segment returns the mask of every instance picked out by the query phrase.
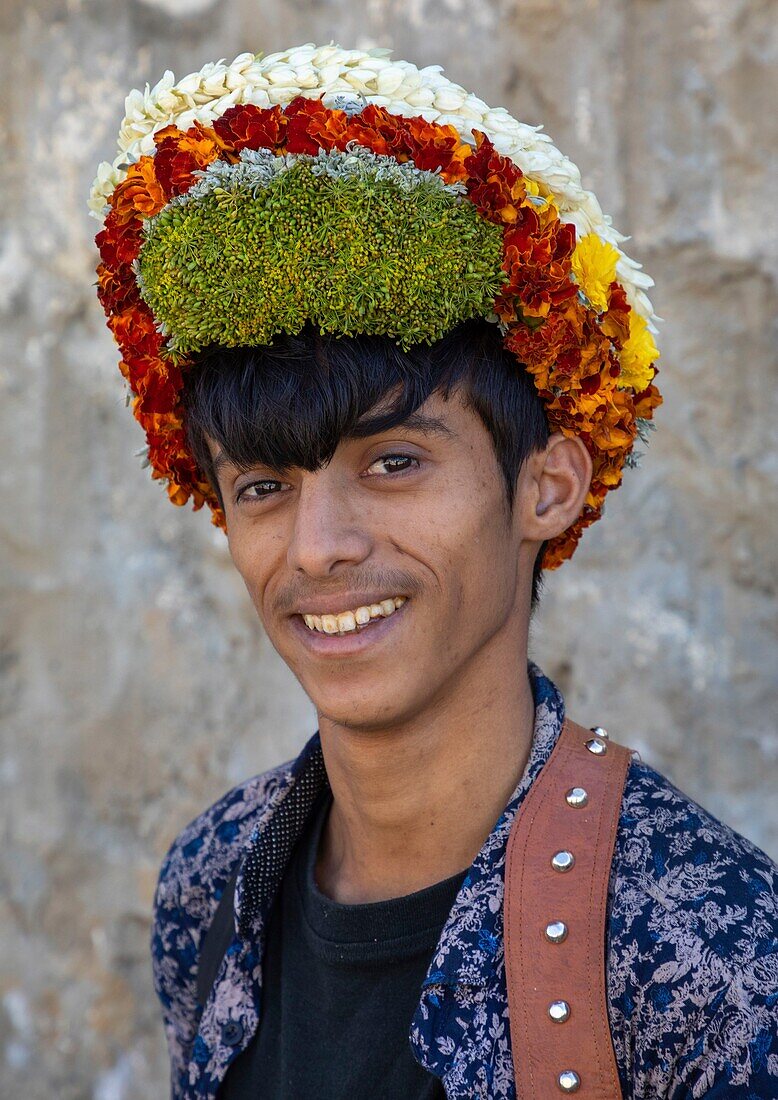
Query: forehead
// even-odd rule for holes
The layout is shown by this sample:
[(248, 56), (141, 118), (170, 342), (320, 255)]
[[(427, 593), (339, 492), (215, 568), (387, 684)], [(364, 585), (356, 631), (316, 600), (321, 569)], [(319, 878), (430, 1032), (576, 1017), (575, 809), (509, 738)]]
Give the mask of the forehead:
[[(465, 398), (459, 389), (452, 389), (446, 398), (441, 392), (435, 392), (421, 405), (401, 421), (386, 428), (372, 429), (371, 425), (379, 416), (392, 410), (394, 393), (389, 394), (365, 413), (357, 422), (355, 430), (342, 438), (337, 449), (341, 450), (375, 437), (397, 434), (417, 435), (428, 440), (430, 444), (452, 442), (475, 433), (485, 433), (485, 428), (479, 417), (471, 407), (466, 404)], [(222, 451), (217, 441), (206, 433), (205, 438), (213, 461), (217, 470), (231, 464)]]

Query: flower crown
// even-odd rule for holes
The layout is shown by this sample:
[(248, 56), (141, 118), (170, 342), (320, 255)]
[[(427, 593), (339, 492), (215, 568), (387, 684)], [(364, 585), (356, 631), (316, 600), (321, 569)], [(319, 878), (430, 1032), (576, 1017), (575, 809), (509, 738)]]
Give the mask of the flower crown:
[(404, 347), (438, 339), (462, 320), (480, 316), (499, 325), (504, 345), (533, 377), (551, 429), (582, 438), (593, 460), (593, 479), (580, 517), (546, 547), (542, 567), (552, 570), (572, 555), (583, 530), (602, 515), (605, 494), (621, 484), (623, 467), (636, 464), (634, 439), (647, 440), (654, 409), (663, 401), (655, 384), (655, 315), (644, 290), (654, 282), (618, 246), (624, 238), (581, 184), (578, 170), (537, 127), (526, 126), (444, 78), (440, 65), (420, 69), (404, 61), (388, 61), (389, 49), (358, 51), (308, 44), (269, 56), (242, 54), (231, 65), (211, 64), (177, 84), (169, 71), (153, 89), (129, 94), (115, 163), (100, 165), (88, 205), (104, 226), (98, 234), (98, 294), (123, 357), (119, 366), (131, 390), (134, 415), (146, 432), (148, 464), (175, 504), (210, 505), (216, 525), (226, 526), (218, 501), (187, 446), (181, 397), (184, 376), (198, 350), (213, 343), (229, 346), (269, 344), (278, 332), (296, 333), (310, 320), (323, 332), (388, 334)]

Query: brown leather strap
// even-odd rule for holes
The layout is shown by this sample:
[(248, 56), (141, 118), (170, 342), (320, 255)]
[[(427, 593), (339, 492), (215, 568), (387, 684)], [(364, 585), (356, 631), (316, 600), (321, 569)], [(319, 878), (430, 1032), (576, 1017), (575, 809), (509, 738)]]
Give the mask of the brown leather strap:
[(590, 730), (566, 719), (558, 741), (519, 809), (508, 841), (505, 877), (505, 953), (511, 1041), (518, 1100), (554, 1100), (573, 1092), (583, 1100), (616, 1100), (622, 1096), (608, 1019), (606, 981), (606, 907), (610, 870), (626, 773), (633, 750), (609, 740), (605, 731)]

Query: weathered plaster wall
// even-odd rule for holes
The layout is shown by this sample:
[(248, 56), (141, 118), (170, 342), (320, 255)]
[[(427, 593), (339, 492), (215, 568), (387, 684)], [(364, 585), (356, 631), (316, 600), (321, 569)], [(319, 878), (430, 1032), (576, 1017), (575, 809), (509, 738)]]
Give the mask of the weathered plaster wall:
[(147, 948), (151, 899), (160, 859), (176, 830), (232, 784), (294, 753), (313, 727), (309, 705), (263, 636), (218, 534), (203, 516), (171, 508), (132, 455), (142, 442), (124, 405), (115, 352), (93, 292), (93, 225), (83, 206), (96, 162), (110, 155), (126, 91), (172, 68), (179, 77), (210, 59), (312, 41), (392, 46), (396, 57), (443, 63), (449, 76), (547, 131), (576, 162), (620, 230), (633, 234), (628, 249), (656, 277), (665, 403), (645, 466), (609, 501), (607, 518), (587, 533), (573, 563), (550, 576), (542, 610), (533, 629), (533, 655), (561, 686), (578, 721), (604, 724), (716, 813), (778, 856), (775, 642), (776, 449), (774, 404), (778, 258), (774, 204), (776, 136), (776, 4), (765, 0), (429, 0), (262, 4), (239, 0), (7, 0), (2, 9), (3, 232), (0, 271), (3, 349), (0, 367), (3, 744), (0, 780), (3, 832), (0, 911), (0, 1094), (30, 1100), (114, 1100), (164, 1096), (167, 1067)]

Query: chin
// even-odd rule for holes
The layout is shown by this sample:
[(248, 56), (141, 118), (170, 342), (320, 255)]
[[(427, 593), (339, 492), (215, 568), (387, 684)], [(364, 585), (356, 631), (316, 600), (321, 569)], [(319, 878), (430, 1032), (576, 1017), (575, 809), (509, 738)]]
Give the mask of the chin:
[(377, 690), (355, 690), (354, 684), (344, 691), (312, 690), (307, 691), (321, 720), (348, 729), (369, 731), (386, 729), (408, 720), (419, 709), (411, 699), (405, 700), (398, 698), (396, 690), (391, 690), (391, 686), (397, 687), (393, 679), (387, 685), (387, 678), (383, 678)]

